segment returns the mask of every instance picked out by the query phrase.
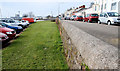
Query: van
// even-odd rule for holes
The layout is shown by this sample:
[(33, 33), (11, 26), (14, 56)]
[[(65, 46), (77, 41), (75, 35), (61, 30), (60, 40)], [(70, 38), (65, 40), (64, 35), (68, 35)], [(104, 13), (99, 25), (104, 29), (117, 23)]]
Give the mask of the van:
[(116, 24), (120, 24), (120, 15), (116, 12), (108, 12), (104, 13), (101, 13), (99, 17), (98, 23), (101, 24), (102, 23), (106, 23), (107, 25)]

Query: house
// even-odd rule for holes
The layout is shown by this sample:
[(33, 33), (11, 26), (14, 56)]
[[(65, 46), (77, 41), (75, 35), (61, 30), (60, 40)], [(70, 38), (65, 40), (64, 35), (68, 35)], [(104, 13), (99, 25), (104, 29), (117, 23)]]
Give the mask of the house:
[(116, 12), (120, 14), (120, 0), (94, 0), (94, 4), (98, 5), (96, 6), (96, 10), (100, 13), (105, 12)]

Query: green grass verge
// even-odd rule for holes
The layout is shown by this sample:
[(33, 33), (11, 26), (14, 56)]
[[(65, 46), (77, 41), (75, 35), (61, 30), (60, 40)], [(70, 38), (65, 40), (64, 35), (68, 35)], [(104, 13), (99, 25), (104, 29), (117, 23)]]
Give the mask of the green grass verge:
[(57, 26), (55, 23), (56, 22), (45, 21), (41, 21), (36, 23), (35, 23), (29, 26), (17, 39), (13, 41), (11, 45), (7, 47), (2, 50), (2, 68), (5, 69), (68, 69), (68, 68), (63, 52), (63, 47), (61, 41), (62, 43), (60, 36)]

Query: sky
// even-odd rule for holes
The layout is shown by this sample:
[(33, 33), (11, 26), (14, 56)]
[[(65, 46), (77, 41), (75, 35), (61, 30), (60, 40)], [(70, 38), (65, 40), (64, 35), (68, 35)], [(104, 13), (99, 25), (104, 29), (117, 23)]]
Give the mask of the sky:
[(86, 7), (89, 7), (91, 2), (95, 1), (93, 0), (0, 0), (0, 18), (2, 14), (2, 17), (9, 17), (13, 16), (11, 17), (15, 16), (16, 12), (17, 14), (19, 10), (21, 15), (24, 14), (28, 13), (29, 12), (34, 12), (32, 13), (36, 16), (45, 16), (53, 14), (53, 16), (57, 16), (58, 14), (58, 9), (60, 13), (63, 13), (68, 9), (72, 7), (78, 7), (82, 5), (86, 5)]

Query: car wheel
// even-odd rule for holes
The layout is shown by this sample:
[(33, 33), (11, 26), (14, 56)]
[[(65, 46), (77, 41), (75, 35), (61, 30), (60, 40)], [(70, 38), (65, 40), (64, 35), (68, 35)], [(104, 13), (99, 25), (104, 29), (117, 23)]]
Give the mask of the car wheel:
[(89, 23), (90, 23), (89, 19), (88, 22)]
[(84, 19), (83, 22), (85, 22)]
[(99, 19), (98, 24), (102, 24), (101, 23)]
[(108, 20), (107, 25), (111, 25), (111, 21), (109, 21)]

